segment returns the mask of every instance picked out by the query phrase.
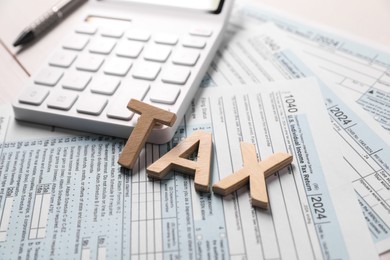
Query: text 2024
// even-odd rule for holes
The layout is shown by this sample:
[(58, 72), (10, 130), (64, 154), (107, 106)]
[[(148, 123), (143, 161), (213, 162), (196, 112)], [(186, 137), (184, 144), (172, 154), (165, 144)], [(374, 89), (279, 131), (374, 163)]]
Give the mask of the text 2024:
[(315, 218), (319, 219), (317, 220), (321, 220), (328, 217), (325, 215), (326, 209), (325, 211), (324, 205), (322, 201), (322, 197), (320, 196), (313, 196), (309, 198), (312, 205), (313, 210), (315, 214)]
[(335, 118), (340, 121), (343, 125), (347, 125), (353, 122), (352, 121), (352, 120), (348, 118), (348, 116), (337, 106), (335, 106), (329, 109), (329, 110), (334, 117)]

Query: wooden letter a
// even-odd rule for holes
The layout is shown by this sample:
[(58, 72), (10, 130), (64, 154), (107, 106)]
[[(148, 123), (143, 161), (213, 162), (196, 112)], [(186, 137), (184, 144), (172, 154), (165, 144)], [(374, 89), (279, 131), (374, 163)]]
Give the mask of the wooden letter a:
[(250, 143), (241, 142), (241, 150), (243, 162), (243, 168), (233, 174), (230, 175), (213, 185), (213, 191), (216, 193), (224, 196), (233, 192), (244, 186), (249, 182), (251, 198), (252, 198), (252, 205), (266, 209), (268, 208), (268, 195), (267, 195), (265, 179), (277, 171), (285, 167), (291, 163), (293, 158), (291, 155), (284, 153), (276, 153), (262, 161), (258, 162), (254, 145)]
[(156, 123), (160, 123), (165, 125), (172, 126), (176, 120), (176, 116), (175, 114), (153, 106), (147, 104), (137, 100), (131, 99), (127, 107), (136, 113), (141, 114), (136, 125), (132, 131), (130, 136), (119, 158), (118, 163), (123, 167), (131, 169), (139, 155), (140, 152), (152, 130)]
[[(211, 156), (212, 152), (212, 138), (211, 133), (207, 133), (202, 131), (197, 131), (188, 137), (154, 163), (150, 165), (147, 169), (148, 176), (155, 178), (162, 179), (169, 171), (174, 170), (189, 174), (194, 175), (195, 190), (202, 192), (209, 192)], [(197, 149), (198, 151), (197, 161), (188, 160), (187, 158), (196, 151)]]

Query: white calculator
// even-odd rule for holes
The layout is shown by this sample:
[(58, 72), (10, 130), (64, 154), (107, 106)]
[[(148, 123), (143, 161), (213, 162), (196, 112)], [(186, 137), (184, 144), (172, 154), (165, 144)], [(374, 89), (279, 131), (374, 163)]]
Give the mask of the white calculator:
[(96, 133), (127, 138), (136, 124), (138, 116), (126, 108), (130, 99), (137, 99), (176, 114), (177, 119), (173, 127), (159, 126), (153, 129), (148, 141), (159, 144), (167, 142), (172, 138), (200, 84), (217, 49), (222, 41), (223, 35), (232, 6), (232, 0), (102, 0), (89, 2), (88, 12), (77, 26), (65, 37), (36, 74), (32, 76), (24, 91), (13, 103), (16, 119)]

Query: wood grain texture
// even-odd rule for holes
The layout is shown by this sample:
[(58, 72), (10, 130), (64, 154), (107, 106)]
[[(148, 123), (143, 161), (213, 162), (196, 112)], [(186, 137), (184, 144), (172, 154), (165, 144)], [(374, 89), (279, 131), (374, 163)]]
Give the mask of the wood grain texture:
[(141, 114), (137, 123), (130, 135), (128, 140), (119, 158), (118, 163), (125, 168), (132, 169), (145, 143), (147, 138), (151, 132), (154, 126), (158, 123), (163, 124), (168, 126), (172, 126), (176, 120), (176, 116), (175, 114), (134, 99), (131, 99), (129, 102), (127, 107), (131, 110), (136, 113)]
[(236, 172), (230, 175), (213, 185), (213, 192), (225, 196), (241, 188), (249, 182), (251, 198), (252, 198), (252, 205), (258, 207), (266, 209), (268, 208), (268, 196), (266, 186), (266, 179), (267, 177), (289, 165), (292, 161), (293, 157), (288, 154), (279, 152), (272, 155), (264, 160), (259, 162), (257, 159), (255, 146), (252, 143), (240, 142), (243, 164), (243, 168)]
[[(170, 171), (174, 170), (194, 176), (195, 190), (202, 192), (209, 192), (210, 188), (210, 170), (212, 150), (212, 134), (202, 131), (195, 131), (192, 135), (188, 137), (154, 163), (147, 168), (147, 173), (149, 177), (160, 179), (164, 178)], [(197, 150), (198, 152), (196, 161), (187, 159)]]
[(0, 80), (1, 78), (0, 87), (0, 104), (4, 104), (9, 103), (19, 95), (23, 89), (24, 86), (28, 80), (29, 76), (27, 72), (23, 70), (23, 69), (17, 61), (7, 50), (0, 42)]

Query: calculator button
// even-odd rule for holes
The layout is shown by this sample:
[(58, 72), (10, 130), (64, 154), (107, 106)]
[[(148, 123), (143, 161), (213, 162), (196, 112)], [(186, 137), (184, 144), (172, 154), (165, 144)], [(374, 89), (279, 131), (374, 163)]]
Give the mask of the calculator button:
[(112, 27), (110, 28), (102, 28), (100, 32), (101, 35), (105, 37), (120, 38), (123, 36), (124, 32), (122, 29)]
[(151, 35), (150, 32), (149, 32), (145, 30), (138, 30), (134, 29), (132, 30), (128, 30), (126, 33), (126, 37), (131, 40), (134, 40), (146, 42), (150, 39)]
[(78, 70), (81, 70), (95, 72), (99, 69), (104, 61), (104, 58), (96, 55), (87, 55), (89, 54), (80, 56), (76, 62), (76, 65), (75, 65)]
[(127, 107), (127, 105), (130, 99), (124, 96), (121, 96), (114, 100), (113, 101), (106, 114), (108, 116), (106, 117), (128, 121), (134, 116), (134, 112), (130, 111)]
[(190, 71), (189, 69), (173, 65), (171, 65), (173, 66), (165, 67), (163, 72), (161, 76), (162, 81), (165, 83), (169, 83), (183, 85), (185, 84), (190, 75)]
[(106, 115), (111, 118), (114, 118), (128, 121), (133, 117), (134, 113), (127, 108), (127, 105), (131, 98), (132, 99), (143, 100), (150, 87), (149, 83), (139, 82), (127, 82), (122, 85), (122, 90), (113, 101), (107, 111)]
[(198, 60), (200, 55), (198, 51), (197, 50), (187, 49), (180, 49), (182, 50), (178, 50), (173, 54), (172, 59), (172, 61), (174, 64), (190, 66), (194, 66)]
[(206, 42), (205, 40), (201, 38), (189, 37), (184, 37), (182, 41), (182, 45), (185, 47), (193, 48), (202, 49), (206, 46)]
[(132, 75), (135, 78), (149, 80), (155, 80), (161, 69), (161, 65), (157, 63), (149, 62), (141, 62), (137, 64), (134, 67)]
[(113, 58), (106, 62), (103, 70), (105, 74), (120, 76), (125, 76), (128, 72), (130, 68), (132, 65), (132, 61), (128, 59), (124, 58)]
[(153, 45), (155, 46), (150, 46), (149, 48), (145, 50), (144, 55), (144, 59), (147, 60), (161, 62), (165, 62), (168, 58), (171, 52), (171, 48), (167, 46), (157, 45)]
[(204, 28), (192, 28), (189, 33), (192, 35), (197, 36), (210, 37), (212, 34), (212, 30), (211, 30)]
[(75, 50), (79, 51), (83, 50), (89, 41), (89, 39), (88, 37), (83, 35), (79, 35), (75, 34), (67, 38), (64, 42), (62, 46), (65, 49)]
[(109, 54), (115, 46), (116, 42), (114, 39), (106, 38), (97, 38), (99, 39), (95, 39), (95, 41), (91, 42), (90, 46), (89, 47), (89, 51), (92, 53), (105, 54)]
[(103, 110), (107, 104), (108, 100), (104, 96), (90, 95), (86, 95), (79, 99), (76, 110), (80, 113), (94, 115), (100, 115)]
[(114, 93), (119, 86), (121, 82), (118, 78), (112, 76), (108, 76), (100, 75), (102, 76), (97, 76), (93, 78), (90, 84), (90, 88), (91, 92), (99, 94), (110, 95), (114, 94)]
[(78, 33), (92, 35), (94, 35), (95, 34), (97, 30), (97, 26), (90, 24), (86, 23), (82, 23), (78, 25), (75, 30)]
[(65, 92), (60, 92), (52, 94), (51, 94), (48, 100), (47, 101), (47, 106), (51, 108), (63, 110), (69, 110), (73, 105), (77, 99), (78, 97), (78, 95), (73, 93)]
[(60, 51), (58, 52), (57, 52), (51, 57), (49, 61), (49, 65), (54, 66), (66, 68), (69, 68), (72, 63), (73, 63), (77, 56), (74, 53), (65, 51)]
[(62, 70), (60, 70), (52, 68), (45, 68), (41, 70), (35, 78), (34, 81), (37, 85), (38, 84), (50, 86), (55, 86), (58, 82), (59, 81), (63, 74)]
[(116, 55), (118, 56), (132, 58), (137, 58), (141, 52), (143, 48), (143, 43), (134, 41), (127, 40), (122, 42), (121, 42), (117, 45), (116, 50)]
[(170, 105), (175, 103), (180, 93), (180, 87), (169, 85), (161, 84), (163, 85), (154, 85), (151, 90), (150, 93), (149, 99), (153, 102), (165, 104), (170, 104)]
[(90, 81), (92, 77), (87, 73), (85, 73), (76, 71), (74, 72), (70, 72), (65, 75), (62, 81), (62, 87), (66, 89), (70, 89), (80, 91), (84, 90)]
[(49, 91), (46, 89), (40, 87), (36, 87), (30, 86), (20, 95), (19, 100), (19, 102), (34, 105), (38, 105), (42, 104), (42, 103), (49, 94)]
[(171, 45), (175, 45), (178, 41), (178, 35), (168, 34), (159, 33), (154, 36), (154, 42), (157, 43)]

